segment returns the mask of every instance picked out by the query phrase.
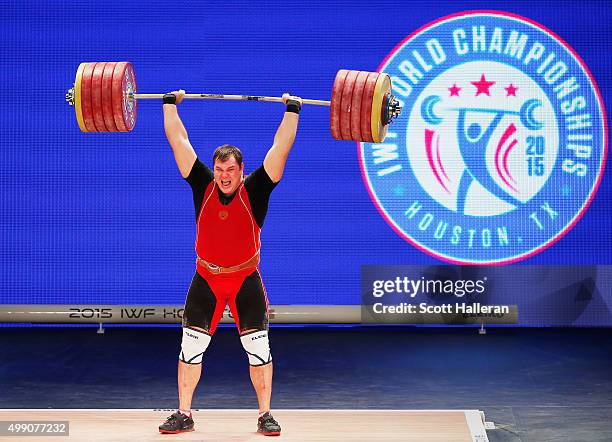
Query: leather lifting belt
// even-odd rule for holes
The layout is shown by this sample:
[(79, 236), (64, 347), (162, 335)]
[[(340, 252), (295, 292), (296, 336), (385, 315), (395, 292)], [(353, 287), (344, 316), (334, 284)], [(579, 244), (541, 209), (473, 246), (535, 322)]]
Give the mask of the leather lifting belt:
[(222, 267), (208, 262), (198, 256), (196, 259), (196, 263), (200, 265), (213, 274), (227, 273), (231, 273), (235, 272), (249, 268), (256, 268), (259, 263), (260, 252), (257, 252), (254, 256), (247, 261), (238, 265), (229, 267)]

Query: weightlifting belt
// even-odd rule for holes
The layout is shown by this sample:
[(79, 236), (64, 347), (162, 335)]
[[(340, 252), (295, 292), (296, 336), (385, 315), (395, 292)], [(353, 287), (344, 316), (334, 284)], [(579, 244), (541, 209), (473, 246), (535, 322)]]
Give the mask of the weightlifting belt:
[(212, 263), (210, 263), (201, 258), (202, 257), (197, 256), (196, 263), (204, 268), (213, 274), (227, 273), (231, 273), (236, 272), (249, 268), (256, 268), (259, 263), (259, 259), (260, 255), (259, 250), (254, 256), (247, 261), (238, 265), (229, 267), (222, 267)]

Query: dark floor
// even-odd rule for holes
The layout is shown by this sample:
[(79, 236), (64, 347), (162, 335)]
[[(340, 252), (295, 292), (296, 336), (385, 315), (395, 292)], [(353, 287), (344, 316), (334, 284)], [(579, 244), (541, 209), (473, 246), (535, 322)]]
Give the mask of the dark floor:
[[(500, 428), (488, 432), (491, 441), (612, 441), (612, 330), (527, 329), (493, 328), (481, 337), (474, 329), (448, 329), (349, 327), (276, 327), (270, 332), (275, 368), (273, 408), (481, 409)], [(180, 328), (107, 328), (105, 334), (99, 336), (93, 328), (39, 328), (0, 328), (0, 408), (172, 408), (177, 406), (175, 380)], [(193, 404), (193, 408), (257, 408), (256, 399), (249, 382), (247, 361), (234, 328), (220, 328), (205, 355), (204, 373)]]

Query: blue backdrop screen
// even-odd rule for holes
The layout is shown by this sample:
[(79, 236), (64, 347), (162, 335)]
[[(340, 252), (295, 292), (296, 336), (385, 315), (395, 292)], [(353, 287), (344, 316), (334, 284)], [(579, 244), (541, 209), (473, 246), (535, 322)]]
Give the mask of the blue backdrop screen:
[[(79, 132), (73, 110), (64, 103), (64, 93), (72, 85), (79, 62), (128, 60), (134, 63), (139, 92), (161, 93), (180, 88), (192, 92), (276, 95), (288, 92), (308, 98), (330, 99), (332, 83), (339, 68), (374, 71), (385, 62), (393, 70), (391, 53), (397, 45), (425, 24), (465, 10), (492, 9), (524, 16), (555, 32), (578, 53), (598, 84), (605, 107), (612, 98), (612, 47), (610, 29), (612, 6), (607, 2), (532, 1), (528, 2), (487, 1), (385, 2), (174, 2), (108, 0), (104, 2), (2, 2), (0, 81), (4, 88), (1, 123), (0, 174), (0, 299), (1, 303), (154, 304), (181, 304), (194, 271), (194, 209), (190, 187), (180, 176), (164, 134), (161, 102), (140, 100), (137, 125), (132, 133), (86, 134)], [(359, 144), (331, 139), (328, 110), (307, 105), (301, 113), (298, 134), (282, 180), (273, 193), (262, 234), (262, 275), (272, 304), (358, 304), (360, 300), (360, 269), (363, 264), (393, 265), (445, 263), (405, 240), (377, 210), (361, 170)], [(277, 104), (194, 101), (181, 104), (179, 110), (197, 155), (210, 166), (213, 149), (225, 142), (242, 148), (247, 173), (260, 166), (283, 116), (283, 107)], [(605, 173), (593, 200), (581, 219), (555, 244), (523, 260), (519, 264), (611, 264), (612, 240), (608, 232), (612, 187)], [(400, 96), (407, 105), (396, 127), (404, 127), (410, 114), (410, 98)]]

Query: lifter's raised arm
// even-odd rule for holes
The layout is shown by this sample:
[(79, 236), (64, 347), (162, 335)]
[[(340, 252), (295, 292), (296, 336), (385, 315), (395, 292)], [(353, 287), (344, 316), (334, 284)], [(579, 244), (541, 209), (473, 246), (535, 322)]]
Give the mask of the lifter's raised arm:
[(273, 145), (267, 153), (263, 163), (264, 169), (273, 182), (277, 182), (281, 179), (288, 156), (296, 136), (300, 110), (302, 102), (300, 97), (291, 96), (288, 94), (283, 94), (283, 100), (287, 106), (287, 109), (275, 135)]
[[(184, 90), (178, 90), (165, 95), (163, 109), (165, 133), (173, 151), (176, 163), (183, 178), (186, 178), (189, 174), (197, 156), (188, 138), (187, 132), (178, 114), (177, 106), (183, 99), (185, 92)], [(173, 101), (172, 94), (175, 98)], [(171, 103), (175, 100), (175, 104)]]

